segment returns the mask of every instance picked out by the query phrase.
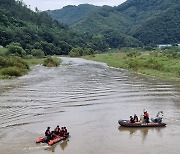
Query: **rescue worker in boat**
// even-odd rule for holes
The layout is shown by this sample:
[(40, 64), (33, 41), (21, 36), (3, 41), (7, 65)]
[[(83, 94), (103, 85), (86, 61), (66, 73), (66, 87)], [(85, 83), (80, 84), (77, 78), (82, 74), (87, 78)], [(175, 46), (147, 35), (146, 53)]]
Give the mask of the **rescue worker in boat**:
[(134, 119), (131, 115), (130, 117), (130, 121), (129, 119), (130, 123), (135, 123)]
[(48, 142), (51, 138), (51, 134), (50, 127), (47, 127), (47, 128), (45, 132), (45, 137), (44, 142)]
[(62, 128), (61, 126), (60, 135), (60, 136), (64, 136), (65, 131), (63, 126)]
[(161, 123), (163, 119), (163, 111), (159, 111), (156, 116), (155, 118), (151, 118), (151, 120), (155, 123)]
[(69, 134), (69, 132), (67, 132), (67, 128), (65, 126), (64, 128), (64, 137), (68, 136)]
[(58, 124), (57, 127), (53, 130), (55, 131), (50, 132), (52, 133), (52, 139), (53, 139), (59, 136), (60, 132), (60, 129)]
[(134, 122), (138, 122), (138, 117), (135, 113), (134, 116)]
[(149, 115), (147, 111), (145, 111), (144, 114), (144, 119), (145, 123), (149, 123)]
[(58, 124), (54, 131), (55, 134), (58, 135), (60, 134), (60, 129)]

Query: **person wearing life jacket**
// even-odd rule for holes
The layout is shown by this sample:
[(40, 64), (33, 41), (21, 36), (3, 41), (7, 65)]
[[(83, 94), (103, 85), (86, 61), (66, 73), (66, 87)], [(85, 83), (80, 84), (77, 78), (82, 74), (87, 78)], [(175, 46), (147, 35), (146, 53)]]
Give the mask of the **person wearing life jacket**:
[(45, 137), (44, 142), (48, 142), (51, 138), (51, 134), (50, 127), (47, 127), (47, 128), (45, 132)]
[(144, 119), (145, 123), (149, 123), (149, 115), (147, 111), (145, 111), (144, 114)]
[(138, 117), (135, 113), (134, 116), (134, 122), (138, 122)]
[(60, 136), (64, 136), (64, 131), (65, 133), (64, 127), (61, 127), (60, 134)]
[(45, 136), (50, 136), (51, 132), (50, 131), (50, 127), (47, 127), (47, 130), (45, 132)]
[(129, 119), (130, 123), (135, 123), (134, 119), (131, 115), (130, 117), (130, 121)]
[(60, 129), (58, 124), (57, 127), (54, 129), (55, 130), (51, 132), (52, 135), (52, 139), (57, 138), (59, 136), (60, 132)]
[(66, 127), (64, 127), (64, 137), (68, 136), (69, 134), (69, 132), (68, 132)]
[(55, 134), (58, 135), (60, 134), (60, 129), (58, 124), (54, 131)]

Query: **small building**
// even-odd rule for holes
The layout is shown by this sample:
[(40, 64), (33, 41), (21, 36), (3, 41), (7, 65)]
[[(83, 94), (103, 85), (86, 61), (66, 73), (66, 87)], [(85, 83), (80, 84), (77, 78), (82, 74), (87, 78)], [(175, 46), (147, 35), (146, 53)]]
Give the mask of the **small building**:
[(159, 47), (158, 48), (168, 47), (172, 47), (172, 44), (161, 44), (157, 46)]

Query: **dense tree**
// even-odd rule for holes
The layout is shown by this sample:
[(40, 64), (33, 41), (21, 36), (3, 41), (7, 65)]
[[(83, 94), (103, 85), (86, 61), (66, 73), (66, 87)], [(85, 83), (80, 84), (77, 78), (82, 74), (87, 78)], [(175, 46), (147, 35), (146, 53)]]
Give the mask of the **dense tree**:
[(9, 45), (7, 45), (8, 51), (7, 50), (7, 55), (13, 55), (22, 57), (26, 55), (26, 53), (19, 43), (12, 43)]
[(33, 49), (31, 52), (32, 55), (39, 58), (43, 58), (45, 56), (44, 52), (40, 49)]
[(87, 44), (91, 44), (91, 39), (75, 32), (63, 24), (61, 24), (55, 20), (50, 17), (46, 12), (41, 12), (37, 9), (34, 13), (32, 10), (28, 9), (26, 5), (22, 1), (8, 0), (0, 0), (0, 45), (6, 46), (12, 42), (16, 42), (20, 44), (23, 49), (29, 53), (34, 49), (41, 49), (46, 55), (61, 54), (68, 54), (73, 47), (88, 47)]

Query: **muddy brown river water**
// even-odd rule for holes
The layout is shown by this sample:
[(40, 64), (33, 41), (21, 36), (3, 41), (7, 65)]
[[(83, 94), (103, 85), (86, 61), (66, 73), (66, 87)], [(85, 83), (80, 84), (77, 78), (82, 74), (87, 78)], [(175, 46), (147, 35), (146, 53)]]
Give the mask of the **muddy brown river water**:
[[(180, 84), (171, 82), (164, 81), (142, 76), (134, 75), (122, 70), (107, 67), (106, 64), (99, 63), (76, 58), (64, 58), (62, 66), (55, 68), (46, 68), (42, 66), (35, 66), (29, 74), (17, 79), (9, 80), (0, 80), (0, 154), (57, 154), (61, 153), (68, 154), (132, 154), (163, 154), (179, 154), (180, 148)], [(160, 109), (164, 111), (164, 117), (163, 121), (167, 123), (167, 127), (161, 128), (128, 128), (120, 127), (117, 122), (120, 119), (127, 119), (135, 113), (139, 116), (143, 113), (143, 109), (147, 109), (151, 117), (154, 117)], [(55, 128), (57, 124), (67, 127), (70, 134), (69, 139), (50, 147), (45, 144), (36, 144), (35, 141), (38, 137), (43, 135), (47, 126), (51, 126), (51, 128)]]

